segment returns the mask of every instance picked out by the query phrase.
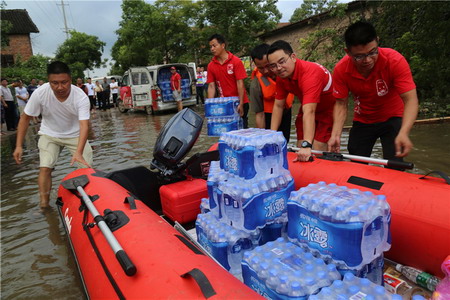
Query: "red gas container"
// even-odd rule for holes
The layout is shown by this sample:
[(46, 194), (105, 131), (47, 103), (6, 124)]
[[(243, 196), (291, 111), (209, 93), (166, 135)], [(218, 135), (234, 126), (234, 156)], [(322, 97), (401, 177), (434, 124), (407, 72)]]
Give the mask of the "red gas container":
[(197, 215), (200, 213), (200, 207), (201, 199), (208, 197), (206, 180), (201, 179), (190, 179), (162, 186), (160, 189), (160, 197), (163, 211), (166, 216), (173, 221), (176, 221), (180, 223), (185, 223), (196, 220)]

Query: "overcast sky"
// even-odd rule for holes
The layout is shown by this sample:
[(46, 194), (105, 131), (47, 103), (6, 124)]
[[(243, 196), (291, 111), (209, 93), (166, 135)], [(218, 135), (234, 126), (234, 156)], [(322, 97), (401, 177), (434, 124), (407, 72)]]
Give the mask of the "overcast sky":
[[(103, 54), (103, 58), (111, 59), (111, 49), (117, 38), (115, 32), (118, 28), (121, 17), (121, 1), (117, 0), (113, 1), (107, 0), (84, 1), (64, 0), (64, 6), (68, 28), (81, 32), (96, 36), (101, 40), (106, 43)], [(42, 54), (46, 56), (53, 57), (58, 46), (63, 43), (66, 37), (64, 30), (64, 20), (62, 10), (61, 0), (45, 1), (36, 0), (32, 1), (10, 0), (6, 0), (6, 9), (26, 9), (31, 18), (38, 28), (40, 32), (31, 34), (32, 43), (34, 54)], [(282, 15), (281, 22), (287, 22), (290, 18), (293, 12), (303, 2), (298, 0), (279, 0), (277, 6)], [(106, 75), (110, 67), (104, 69), (96, 69), (90, 72), (89, 76), (94, 77), (98, 77)]]

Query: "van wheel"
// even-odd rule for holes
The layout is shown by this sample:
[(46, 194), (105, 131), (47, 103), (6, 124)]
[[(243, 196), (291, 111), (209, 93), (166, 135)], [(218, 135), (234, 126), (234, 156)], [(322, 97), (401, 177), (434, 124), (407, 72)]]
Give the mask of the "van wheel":
[(118, 101), (118, 109), (121, 113), (125, 113), (129, 110), (125, 108), (123, 102), (124, 101)]
[(147, 115), (154, 115), (154, 112), (152, 106), (145, 106), (145, 111)]

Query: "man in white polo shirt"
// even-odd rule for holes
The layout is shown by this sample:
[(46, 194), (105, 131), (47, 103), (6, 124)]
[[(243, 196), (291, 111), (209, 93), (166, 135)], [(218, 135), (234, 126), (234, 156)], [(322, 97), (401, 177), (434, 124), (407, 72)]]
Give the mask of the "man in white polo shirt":
[(87, 140), (88, 134), (90, 102), (84, 91), (71, 84), (72, 80), (69, 67), (63, 62), (55, 61), (47, 66), (48, 82), (34, 92), (28, 101), (20, 120), (17, 134), (16, 147), (13, 156), (18, 164), (22, 163), (23, 143), (29, 124), (29, 120), (33, 117), (42, 115), (42, 121), (39, 133), (40, 137), (38, 142), (40, 161), (40, 168), (38, 180), (40, 199), (40, 208), (49, 207), (49, 201), (52, 184), (51, 174), (55, 166), (62, 148), (67, 147), (72, 154), (71, 165), (76, 164), (79, 168), (92, 166), (92, 149)]

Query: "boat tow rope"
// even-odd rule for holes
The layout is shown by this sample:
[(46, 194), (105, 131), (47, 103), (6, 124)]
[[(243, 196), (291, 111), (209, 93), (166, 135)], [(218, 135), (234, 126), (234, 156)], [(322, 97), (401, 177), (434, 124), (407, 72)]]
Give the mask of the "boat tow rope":
[(90, 230), (90, 228), (94, 226), (95, 225), (91, 223), (87, 223), (88, 216), (88, 212), (86, 209), (84, 212), (83, 220), (82, 224), (87, 236), (100, 263), (107, 277), (116, 293), (119, 298), (119, 299), (124, 300), (125, 298), (121, 290), (108, 268), (98, 248)]
[[(397, 161), (393, 160), (379, 159), (361, 156), (345, 154), (338, 154), (330, 152), (315, 150), (311, 150), (312, 154), (324, 156), (324, 157), (329, 156), (335, 157), (337, 155), (342, 156), (342, 158), (349, 159), (353, 161), (357, 161), (360, 162), (377, 164), (395, 168), (408, 169), (414, 169), (414, 164), (410, 162)], [(290, 147), (287, 149), (294, 151), (298, 151), (302, 148), (294, 147)]]
[(185, 277), (190, 276), (196, 281), (200, 288), (205, 298), (207, 299), (217, 294), (210, 282), (206, 276), (200, 269), (195, 268), (190, 271), (180, 275), (183, 278), (187, 278)]

